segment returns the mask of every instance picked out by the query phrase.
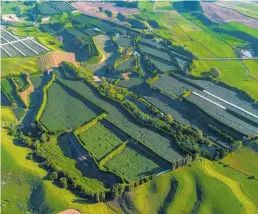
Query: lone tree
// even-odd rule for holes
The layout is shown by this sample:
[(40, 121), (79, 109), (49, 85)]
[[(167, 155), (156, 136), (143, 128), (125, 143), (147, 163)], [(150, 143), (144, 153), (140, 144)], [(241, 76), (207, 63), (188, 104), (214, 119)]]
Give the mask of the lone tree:
[(55, 171), (53, 171), (50, 175), (50, 180), (54, 181), (55, 180), (58, 178), (58, 173)]
[(221, 71), (219, 69), (215, 68), (211, 68), (209, 72), (212, 77), (217, 78), (221, 75)]
[(68, 187), (67, 180), (65, 177), (62, 177), (60, 180), (61, 185), (63, 188), (67, 188)]

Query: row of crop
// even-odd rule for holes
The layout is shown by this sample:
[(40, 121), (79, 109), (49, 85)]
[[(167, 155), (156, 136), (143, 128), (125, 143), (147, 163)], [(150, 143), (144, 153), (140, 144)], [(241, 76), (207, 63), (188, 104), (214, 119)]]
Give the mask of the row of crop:
[(114, 172), (110, 171), (106, 169), (102, 166), (101, 166), (92, 153), (85, 148), (85, 146), (83, 146), (83, 143), (79, 137), (73, 132), (73, 135), (76, 140), (83, 148), (89, 155), (97, 166), (98, 166), (99, 170), (105, 173), (109, 173), (113, 175), (117, 178), (119, 179), (119, 181), (123, 183), (124, 182), (124, 178), (123, 180), (119, 175)]
[(107, 115), (104, 111), (101, 115), (99, 115), (86, 124), (74, 130), (74, 134), (76, 135), (80, 135), (79, 134), (84, 132), (89, 129), (89, 128), (93, 126), (98, 122), (104, 118), (108, 116)]
[(128, 142), (128, 141), (125, 142), (119, 145), (113, 150), (105, 156), (99, 161), (99, 165), (102, 167), (110, 160), (116, 155), (122, 152), (126, 146)]
[(207, 118), (210, 118), (210, 122), (213, 124), (216, 124), (216, 126), (223, 127), (223, 130), (228, 133), (231, 135), (229, 136), (233, 136), (237, 139), (242, 139), (242, 136), (245, 135), (241, 132), (240, 132), (234, 128), (227, 125), (223, 123), (213, 116), (206, 111), (198, 105), (192, 102), (187, 98), (183, 98), (183, 100), (191, 106), (196, 108), (196, 109), (200, 110), (201, 113), (205, 115), (209, 117)]
[(52, 73), (52, 75), (50, 81), (44, 86), (42, 90), (43, 90), (43, 97), (42, 102), (38, 111), (36, 115), (35, 119), (40, 126), (41, 126), (44, 131), (48, 132), (48, 130), (40, 121), (40, 119), (42, 115), (47, 104), (47, 91), (51, 86), (55, 80), (56, 76), (55, 73)]
[(23, 105), (26, 107), (28, 107), (25, 102), (22, 98), (19, 91), (19, 87), (17, 83), (15, 82), (13, 78), (10, 78), (11, 83), (14, 85), (15, 91), (16, 96), (18, 97), (22, 104)]

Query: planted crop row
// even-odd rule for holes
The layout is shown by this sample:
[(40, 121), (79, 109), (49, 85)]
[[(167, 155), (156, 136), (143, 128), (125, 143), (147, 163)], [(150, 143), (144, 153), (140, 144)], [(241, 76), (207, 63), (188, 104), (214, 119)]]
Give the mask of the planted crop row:
[(50, 4), (51, 4), (55, 7), (62, 12), (66, 12), (75, 10), (72, 6), (65, 2), (58, 1), (54, 2), (56, 1), (51, 1)]
[[(49, 165), (55, 170), (61, 172), (72, 181), (72, 183), (76, 184), (81, 187), (81, 189), (85, 192), (89, 193), (93, 193), (97, 191), (105, 190), (104, 184), (95, 179), (84, 176), (82, 174), (80, 170), (78, 170), (76, 162), (74, 158), (70, 158), (64, 155), (64, 152), (59, 146), (57, 139), (54, 139), (49, 142), (48, 142), (41, 146), (39, 150), (37, 150), (37, 154), (46, 160), (48, 165)], [(61, 136), (59, 139), (62, 143), (65, 148), (65, 144), (69, 149), (69, 140), (66, 136)]]
[(155, 163), (155, 162), (141, 154), (136, 148), (132, 148), (128, 146), (120, 153), (115, 156), (112, 159), (106, 163), (105, 167), (110, 170), (115, 172), (120, 176), (126, 180), (129, 181), (134, 181), (142, 178), (148, 175), (152, 175), (156, 172), (158, 172), (162, 171), (161, 166)]
[(140, 44), (139, 47), (142, 52), (148, 55), (148, 54), (161, 59), (171, 62), (172, 61), (168, 53), (167, 53), (163, 51), (159, 50), (146, 46)]
[(253, 136), (257, 134), (258, 132), (257, 128), (236, 117), (231, 114), (230, 114), (223, 109), (212, 103), (194, 94), (189, 95), (186, 99), (200, 108), (214, 119), (238, 132), (245, 136)]
[(96, 116), (96, 112), (93, 111), (91, 107), (89, 108), (90, 103), (84, 102), (85, 100), (82, 101), (76, 98), (75, 94), (71, 93), (66, 90), (60, 85), (58, 83), (54, 83), (48, 91), (48, 95), (47, 104), (45, 108), (44, 112), (40, 120), (50, 131), (55, 132), (63, 131), (67, 129), (73, 129), (91, 120)]
[(175, 146), (175, 142), (171, 141), (172, 140), (160, 134), (150, 128), (146, 128), (136, 123), (136, 121), (130, 116), (117, 104), (110, 101), (105, 98), (100, 96), (96, 90), (91, 87), (80, 81), (60, 80), (65, 84), (84, 96), (84, 97), (97, 105), (102, 107), (108, 114), (107, 120), (119, 128), (133, 138), (142, 143), (156, 153), (168, 161), (172, 161), (172, 159), (176, 159), (182, 156), (176, 149)]
[(115, 135), (112, 131), (107, 128), (102, 124), (101, 123), (97, 123), (78, 136), (82, 142), (87, 151), (89, 151), (98, 161), (120, 144), (122, 143), (121, 139)]

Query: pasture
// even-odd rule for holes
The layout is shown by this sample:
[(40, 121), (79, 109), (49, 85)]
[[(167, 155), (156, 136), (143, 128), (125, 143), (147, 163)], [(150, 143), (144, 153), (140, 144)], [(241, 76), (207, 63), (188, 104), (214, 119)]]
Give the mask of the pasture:
[[(212, 68), (216, 68), (220, 70), (221, 70), (221, 75), (217, 79), (225, 83), (230, 86), (238, 88), (241, 90), (245, 91), (249, 96), (256, 100), (258, 100), (258, 91), (256, 90), (255, 90), (257, 83), (257, 81), (250, 77), (246, 76), (246, 70), (242, 63), (239, 61), (235, 60), (229, 61), (225, 60), (194, 60), (194, 65), (192, 70), (191, 71), (192, 74), (196, 76), (205, 76), (205, 72), (207, 72)], [(253, 72), (251, 71), (250, 75)]]
[[(240, 200), (247, 196), (240, 191), (236, 196), (232, 185), (221, 180), (217, 177), (213, 177), (209, 172), (215, 170), (211, 162), (207, 160), (198, 160), (190, 166), (181, 168), (171, 172), (158, 176), (151, 181), (132, 190), (128, 193), (124, 194), (123, 199), (125, 201), (129, 201), (129, 205), (126, 205), (134, 210), (145, 214), (152, 212), (161, 211), (165, 213), (188, 213), (192, 212), (201, 213), (217, 212), (221, 213), (225, 212), (225, 213), (233, 211), (235, 213), (243, 213), (243, 209), (248, 208), (254, 208), (247, 205), (250, 204)], [(122, 203), (121, 204), (124, 208), (127, 206)], [(228, 179), (223, 177), (224, 180)], [(153, 197), (149, 197), (150, 194)]]
[(62, 86), (55, 82), (48, 90), (47, 95), (47, 99), (48, 99), (46, 107), (40, 120), (47, 128), (49, 130), (53, 132), (62, 131), (69, 129), (73, 129), (87, 122), (93, 118), (99, 113), (96, 108), (96, 112), (91, 104), (91, 103), (86, 100), (80, 100), (72, 93), (65, 90)]
[[(8, 200), (3, 203), (2, 211), (11, 211), (14, 213), (19, 213), (22, 206), (24, 211), (32, 211), (45, 213), (51, 210), (55, 213), (61, 212), (66, 209), (71, 208), (78, 210), (83, 213), (95, 214), (97, 211), (102, 210), (104, 214), (114, 213), (105, 203), (99, 203), (93, 204), (86, 201), (83, 203), (77, 201), (78, 197), (66, 189), (53, 185), (52, 181), (45, 179), (48, 175), (48, 172), (39, 167), (37, 163), (27, 159), (27, 154), (32, 151), (25, 147), (14, 144), (12, 137), (8, 135), (6, 129), (1, 129), (1, 137), (2, 159), (6, 164), (2, 168), (2, 179), (7, 178), (7, 184), (2, 186), (2, 196), (3, 202), (6, 198)], [(1, 115), (1, 119), (9, 123), (15, 121), (15, 118), (11, 111), (1, 108), (2, 113)], [(49, 151), (55, 151), (54, 156), (61, 153), (59, 145), (54, 144), (49, 146), (53, 149)], [(74, 160), (68, 158), (62, 155), (68, 162), (66, 163), (74, 163)], [(4, 190), (8, 187), (8, 191)], [(74, 166), (72, 170), (76, 168)], [(12, 173), (9, 176), (8, 173)]]

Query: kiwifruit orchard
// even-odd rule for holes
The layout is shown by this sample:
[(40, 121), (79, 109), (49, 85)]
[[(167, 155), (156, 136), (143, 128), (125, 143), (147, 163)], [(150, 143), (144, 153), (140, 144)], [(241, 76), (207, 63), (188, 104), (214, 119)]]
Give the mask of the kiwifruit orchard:
[(253, 8), (257, 7), (255, 2), (240, 2), (130, 1), (100, 2), (74, 1), (2, 2), (1, 47), (1, 83), (2, 159), (3, 165), (1, 206), (4, 213), (57, 213), (66, 210), (82, 213), (235, 213), (257, 214), (258, 210), (258, 177), (256, 164), (258, 159), (258, 48), (258, 14)]

